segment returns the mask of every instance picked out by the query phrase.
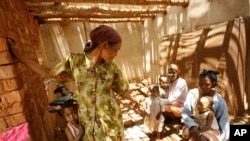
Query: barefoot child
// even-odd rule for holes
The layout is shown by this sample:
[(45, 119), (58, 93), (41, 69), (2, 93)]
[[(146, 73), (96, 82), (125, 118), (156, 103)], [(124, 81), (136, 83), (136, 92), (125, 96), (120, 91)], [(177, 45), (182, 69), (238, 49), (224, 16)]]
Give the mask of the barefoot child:
[(157, 139), (160, 139), (160, 134), (161, 134), (164, 123), (164, 118), (162, 114), (162, 113), (165, 109), (162, 102), (160, 97), (159, 96), (159, 87), (155, 84), (151, 84), (149, 87), (149, 97), (147, 97), (143, 103), (143, 107), (145, 114), (144, 121), (144, 125), (147, 129), (149, 134), (150, 134), (153, 136), (157, 135)]

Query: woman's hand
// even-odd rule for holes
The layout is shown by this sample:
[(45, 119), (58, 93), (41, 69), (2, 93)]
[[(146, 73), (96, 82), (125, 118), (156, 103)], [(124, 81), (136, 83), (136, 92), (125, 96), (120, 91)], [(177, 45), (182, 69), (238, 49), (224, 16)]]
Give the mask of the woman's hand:
[(148, 116), (146, 117), (150, 117), (150, 114), (146, 113), (148, 112), (142, 111), (141, 113), (143, 117)]
[(199, 141), (200, 133), (199, 129), (197, 128), (199, 127), (193, 126), (189, 129), (190, 134), (190, 138), (191, 138), (195, 141)]
[(156, 120), (159, 120), (161, 116), (162, 113), (160, 111), (156, 116)]
[(10, 51), (12, 56), (22, 63), (35, 72), (39, 74), (43, 77), (53, 77), (53, 71), (52, 69), (47, 67), (43, 65), (40, 65), (39, 63), (32, 60), (30, 60), (24, 56), (25, 55), (21, 52), (20, 48), (17, 47), (13, 44), (9, 43), (9, 51)]
[(23, 53), (19, 50), (21, 49), (18, 49), (18, 48), (13, 45), (15, 44), (9, 44), (8, 48), (9, 46), (9, 50), (12, 56), (16, 59), (23, 63), (25, 63), (25, 59), (27, 59), (23, 57)]

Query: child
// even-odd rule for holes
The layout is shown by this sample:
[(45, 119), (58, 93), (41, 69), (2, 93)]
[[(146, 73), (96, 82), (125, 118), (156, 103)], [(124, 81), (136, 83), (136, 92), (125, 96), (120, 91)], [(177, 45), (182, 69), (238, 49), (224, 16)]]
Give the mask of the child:
[(161, 98), (166, 99), (168, 98), (169, 90), (169, 82), (170, 84), (169, 79), (166, 75), (160, 75), (159, 78), (159, 94)]
[(78, 110), (77, 105), (75, 100), (71, 99), (69, 100), (67, 100), (62, 106), (62, 108), (61, 113), (63, 117), (64, 117), (67, 122), (67, 126), (65, 128), (65, 133), (67, 137), (68, 141), (80, 141), (81, 138), (84, 134), (84, 128), (79, 124), (78, 117)]
[[(197, 105), (196, 110), (194, 110), (192, 116), (199, 125), (199, 129), (202, 136), (201, 139), (203, 141), (219, 141), (220, 132), (219, 131), (219, 126), (214, 114), (213, 109), (212, 111), (213, 100), (211, 96), (202, 96), (198, 102)], [(187, 131), (183, 131), (184, 134), (183, 135), (184, 138), (188, 138), (189, 135), (188, 128), (185, 128), (183, 129)], [(192, 140), (191, 138), (190, 140)]]
[(144, 125), (147, 129), (149, 134), (150, 134), (153, 136), (157, 135), (157, 139), (160, 139), (160, 134), (161, 134), (164, 123), (164, 118), (162, 114), (162, 111), (163, 113), (165, 109), (159, 96), (159, 87), (155, 84), (151, 84), (149, 87), (149, 97), (146, 97), (146, 98), (142, 105), (145, 113), (144, 121)]

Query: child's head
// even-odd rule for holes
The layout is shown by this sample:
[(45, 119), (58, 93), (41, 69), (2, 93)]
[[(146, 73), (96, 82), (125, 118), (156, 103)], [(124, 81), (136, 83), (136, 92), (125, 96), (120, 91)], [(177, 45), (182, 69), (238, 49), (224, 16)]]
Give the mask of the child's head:
[(200, 113), (203, 113), (207, 111), (212, 110), (213, 100), (214, 99), (210, 96), (202, 96), (198, 102), (198, 109)]
[(62, 108), (61, 113), (63, 117), (64, 117), (66, 121), (71, 123), (74, 124), (78, 124), (78, 107), (75, 100), (71, 99), (69, 100), (68, 100), (65, 102), (64, 103), (62, 106)]
[(159, 83), (160, 87), (165, 88), (169, 87), (169, 78), (165, 75), (160, 75), (159, 78)]
[(149, 85), (149, 81), (146, 79), (142, 79), (141, 82), (142, 85), (146, 87), (150, 86)]
[(154, 98), (158, 96), (159, 94), (159, 89), (158, 85), (154, 84), (151, 84), (149, 87), (149, 96), (152, 98)]

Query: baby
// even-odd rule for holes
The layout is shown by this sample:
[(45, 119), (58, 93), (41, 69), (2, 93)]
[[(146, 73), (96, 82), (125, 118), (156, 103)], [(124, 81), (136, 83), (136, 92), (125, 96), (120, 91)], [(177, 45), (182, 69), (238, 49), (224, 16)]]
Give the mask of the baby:
[[(202, 96), (198, 102), (192, 116), (199, 125), (199, 129), (202, 136), (201, 140), (207, 141), (208, 140), (219, 141), (219, 134), (220, 134), (219, 130), (219, 126), (212, 109), (213, 102), (213, 98), (210, 96)], [(189, 132), (187, 127), (184, 127), (183, 130), (183, 136), (185, 139), (189, 138)], [(191, 138), (190, 140), (192, 140)]]

